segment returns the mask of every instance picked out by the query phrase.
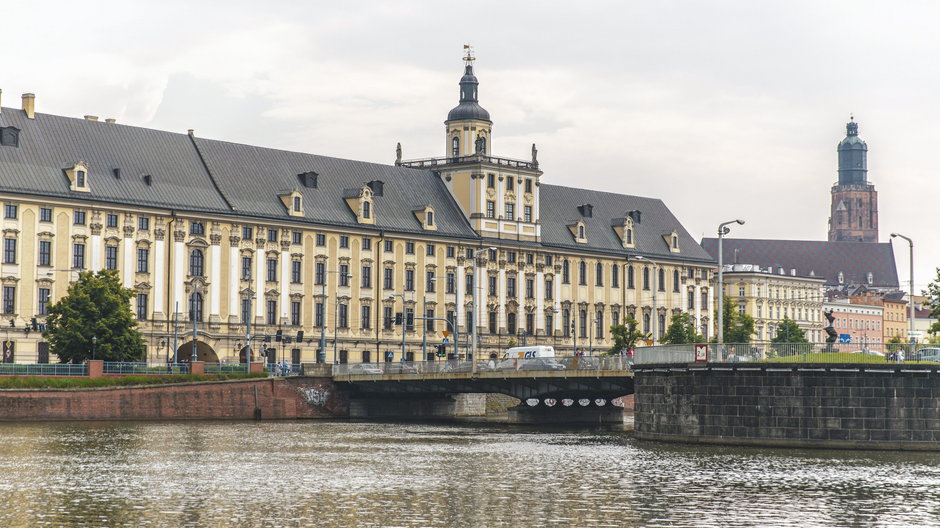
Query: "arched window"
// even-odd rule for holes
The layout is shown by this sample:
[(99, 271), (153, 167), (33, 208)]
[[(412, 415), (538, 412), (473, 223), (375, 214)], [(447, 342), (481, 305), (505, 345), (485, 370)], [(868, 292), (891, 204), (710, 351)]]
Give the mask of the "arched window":
[(673, 235), (672, 238), (672, 248), (673, 250), (677, 250), (679, 249), (678, 244), (678, 237), (677, 235)]
[(658, 287), (659, 291), (665, 291), (665, 281), (666, 283), (665, 275), (665, 271), (663, 268), (659, 268), (658, 279), (659, 282)]
[(595, 267), (595, 271), (596, 283), (597, 286), (603, 286), (603, 267), (602, 263), (597, 262)]
[(678, 270), (674, 270), (673, 273), (673, 291), (675, 292), (679, 292), (680, 281), (679, 272)]
[(190, 276), (203, 276), (204, 270), (204, 258), (202, 250), (198, 249), (192, 249), (190, 257)]
[(368, 219), (371, 218), (371, 203), (367, 201), (364, 201), (363, 204), (362, 211), (362, 215), (364, 219)]
[(430, 227), (430, 226), (434, 226), (434, 212), (432, 211), (427, 211), (426, 214), (426, 225)]
[(627, 287), (632, 290), (635, 286), (634, 273), (634, 267), (630, 264), (627, 269)]
[(85, 171), (80, 170), (76, 172), (76, 187), (85, 187), (85, 179), (86, 175)]
[(190, 297), (190, 321), (203, 321), (203, 296), (198, 292), (194, 292)]
[(643, 289), (646, 290), (650, 290), (650, 272), (649, 268), (645, 267), (644, 266), (643, 273)]
[(579, 225), (578, 228), (578, 238), (580, 239), (584, 239), (585, 237), (585, 228), (583, 225)]
[(628, 245), (632, 245), (633, 243), (633, 229), (629, 227), (626, 231), (625, 237), (627, 246)]
[(643, 331), (646, 335), (650, 333), (650, 327), (651, 317), (649, 313), (644, 313), (643, 316)]
[(562, 265), (562, 281), (565, 285), (570, 283), (570, 263), (568, 259), (564, 259)]
[(511, 335), (516, 334), (516, 314), (510, 311), (507, 315), (507, 333)]
[(458, 157), (459, 155), (459, 137), (456, 136), (452, 138), (452, 157)]
[(586, 265), (585, 261), (579, 261), (579, 285), (587, 285), (586, 277), (587, 279)]

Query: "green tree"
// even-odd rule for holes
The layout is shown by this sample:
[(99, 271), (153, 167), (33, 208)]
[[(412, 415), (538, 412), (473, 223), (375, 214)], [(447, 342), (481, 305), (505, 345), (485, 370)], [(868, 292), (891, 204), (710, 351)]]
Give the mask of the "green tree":
[(670, 323), (665, 333), (662, 342), (666, 344), (678, 344), (699, 343), (703, 342), (702, 336), (697, 332), (691, 316), (686, 311), (672, 315)]
[(937, 319), (927, 332), (934, 335), (940, 334), (940, 268), (936, 268), (937, 277), (928, 286), (927, 290), (921, 292), (927, 298), (925, 304), (932, 309), (929, 317)]
[(787, 317), (784, 317), (783, 321), (777, 325), (775, 335), (770, 341), (774, 343), (807, 343), (808, 341), (805, 337), (804, 331), (792, 320)]
[[(730, 297), (725, 296), (723, 302), (723, 338), (725, 343), (750, 343), (752, 334), (754, 333), (754, 319), (749, 315), (740, 313), (737, 309), (737, 305)], [(713, 342), (717, 341), (717, 336), (714, 337)], [(714, 315), (717, 319), (717, 308)]]
[(609, 329), (614, 340), (614, 344), (611, 348), (608, 353), (613, 354), (619, 354), (621, 350), (630, 350), (635, 348), (636, 342), (647, 337), (647, 336), (637, 330), (638, 324), (636, 320), (629, 316), (625, 316), (623, 324), (612, 325)]
[(137, 361), (144, 357), (145, 345), (130, 308), (130, 303), (135, 294), (133, 290), (122, 286), (116, 269), (96, 272), (81, 272), (77, 281), (69, 286), (66, 296), (50, 306), (47, 328), (42, 335), (50, 342), (51, 350), (64, 363), (80, 363), (92, 357), (108, 361)]

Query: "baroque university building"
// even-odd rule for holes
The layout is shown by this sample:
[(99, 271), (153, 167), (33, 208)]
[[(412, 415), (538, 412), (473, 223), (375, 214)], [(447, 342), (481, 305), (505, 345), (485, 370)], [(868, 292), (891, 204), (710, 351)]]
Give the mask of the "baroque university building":
[[(403, 339), (406, 359), (422, 359), (424, 338), (432, 351), (448, 324), (419, 317), (443, 318), (457, 324), (463, 356), (471, 324), (477, 325), (481, 354), (501, 353), (512, 341), (556, 346), (563, 355), (581, 349), (605, 350), (611, 346), (609, 327), (629, 315), (638, 319), (642, 330), (662, 335), (672, 313), (688, 311), (705, 334), (711, 334), (713, 259), (690, 236), (662, 200), (545, 184), (533, 144), (531, 160), (494, 157), (493, 121), (478, 101), (478, 82), (469, 56), (460, 83), (460, 101), (445, 120), (445, 157), (406, 161), (385, 165), (251, 146), (100, 121), (91, 115), (81, 119), (35, 113), (35, 96), (24, 94), (21, 109), (0, 108), (0, 198), (3, 202), (2, 316), (18, 362), (49, 361), (49, 350), (38, 331), (26, 332), (34, 318), (41, 325), (51, 303), (62, 297), (81, 270), (118, 269), (123, 285), (137, 291), (133, 309), (142, 328), (150, 361), (166, 361), (176, 344), (181, 359), (190, 358), (195, 326), (200, 361), (243, 361), (249, 321), (254, 348), (272, 348), (278, 360), (313, 362), (317, 359), (321, 330), (326, 332), (326, 362), (401, 360)], [(479, 287), (475, 315), (473, 311), (473, 287)], [(267, 339), (275, 333), (293, 340)]]

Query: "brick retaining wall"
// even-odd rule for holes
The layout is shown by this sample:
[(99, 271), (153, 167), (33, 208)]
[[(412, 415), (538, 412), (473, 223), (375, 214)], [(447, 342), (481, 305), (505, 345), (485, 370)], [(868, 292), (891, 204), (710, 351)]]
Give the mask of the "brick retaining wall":
[(328, 378), (304, 378), (277, 378), (186, 383), (158, 386), (124, 387), (88, 389), (0, 390), (0, 421), (59, 420), (153, 420), (329, 418), (348, 415), (348, 401), (333, 388), (332, 380)]
[(715, 368), (668, 365), (646, 365), (635, 368), (635, 436), (642, 439), (705, 443), (783, 446), (803, 446), (881, 449), (919, 449), (940, 450), (940, 373), (936, 365), (808, 365), (790, 367), (777, 364), (748, 364)]

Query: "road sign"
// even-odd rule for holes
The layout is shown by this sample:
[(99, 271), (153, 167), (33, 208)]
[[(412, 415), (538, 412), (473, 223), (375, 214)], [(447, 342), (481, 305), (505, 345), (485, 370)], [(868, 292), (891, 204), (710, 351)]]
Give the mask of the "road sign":
[(851, 335), (849, 334), (840, 334), (839, 337), (839, 343), (850, 343), (851, 341)]
[(694, 345), (694, 358), (696, 362), (707, 362), (707, 355), (708, 349), (707, 345)]
[(443, 329), (442, 334), (445, 339), (449, 337), (450, 333), (450, 331), (448, 330), (444, 330)]
[(924, 336), (924, 332), (919, 330), (917, 331), (908, 331), (907, 336), (908, 334), (908, 337), (918, 338), (923, 338)]
[(449, 339), (446, 337), (445, 336), (442, 340), (442, 344), (449, 344)]

